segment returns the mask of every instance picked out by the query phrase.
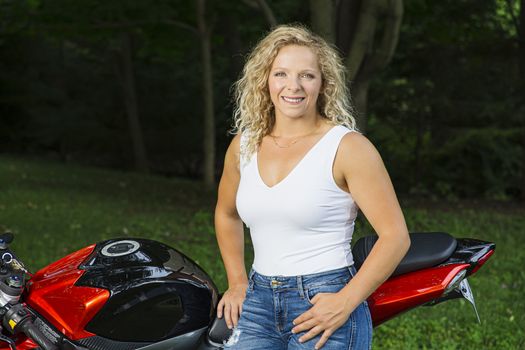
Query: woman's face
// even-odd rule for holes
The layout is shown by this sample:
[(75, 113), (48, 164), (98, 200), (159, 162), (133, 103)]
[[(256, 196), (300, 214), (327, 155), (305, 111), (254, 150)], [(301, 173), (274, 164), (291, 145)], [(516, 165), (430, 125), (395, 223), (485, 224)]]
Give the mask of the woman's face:
[(322, 84), (322, 78), (317, 56), (311, 49), (305, 46), (293, 45), (289, 45), (280, 49), (275, 59), (272, 64), (268, 79), (269, 92), (273, 104), (275, 108), (276, 118), (294, 118), (314, 116), (317, 114), (317, 100)]

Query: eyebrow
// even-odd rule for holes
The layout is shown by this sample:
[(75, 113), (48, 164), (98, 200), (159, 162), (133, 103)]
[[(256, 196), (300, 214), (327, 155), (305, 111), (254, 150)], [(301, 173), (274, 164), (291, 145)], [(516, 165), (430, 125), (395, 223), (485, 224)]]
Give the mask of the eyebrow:
[[(300, 71), (301, 72), (308, 72), (319, 73), (320, 71), (320, 70), (309, 68), (307, 68)], [(275, 67), (270, 70), (289, 70), (289, 69), (282, 67)]]

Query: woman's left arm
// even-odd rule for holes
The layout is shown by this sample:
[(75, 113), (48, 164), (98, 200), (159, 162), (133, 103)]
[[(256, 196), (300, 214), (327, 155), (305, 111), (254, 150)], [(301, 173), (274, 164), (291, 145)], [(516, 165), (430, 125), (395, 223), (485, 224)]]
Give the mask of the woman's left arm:
[(321, 348), (331, 335), (342, 325), (347, 321), (353, 310), (381, 285), (393, 272), (408, 250), (410, 243), (407, 227), (392, 184), (381, 158), (375, 147), (363, 135), (353, 132), (343, 136), (334, 164), (334, 175), (340, 174), (353, 198), (372, 226), (378, 236), (378, 240), (357, 273), (343, 289), (337, 293), (319, 293), (312, 300), (313, 306), (307, 311), (294, 320), (295, 327), (291, 330), (295, 333), (307, 331), (299, 340), (304, 342), (322, 333), (321, 339), (316, 344), (316, 349)]

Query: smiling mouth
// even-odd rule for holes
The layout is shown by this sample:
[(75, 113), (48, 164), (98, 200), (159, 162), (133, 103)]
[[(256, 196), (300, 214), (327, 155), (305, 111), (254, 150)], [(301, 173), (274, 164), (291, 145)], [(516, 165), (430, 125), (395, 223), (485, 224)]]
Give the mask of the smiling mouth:
[(287, 102), (292, 103), (299, 103), (301, 102), (306, 98), (302, 97), (288, 97), (282, 96), (282, 99)]

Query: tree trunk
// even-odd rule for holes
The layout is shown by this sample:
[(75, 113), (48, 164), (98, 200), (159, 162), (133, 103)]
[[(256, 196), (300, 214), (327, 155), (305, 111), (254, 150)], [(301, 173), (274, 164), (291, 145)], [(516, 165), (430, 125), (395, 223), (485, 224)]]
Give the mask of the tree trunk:
[(367, 105), (368, 95), (370, 80), (360, 82), (356, 82), (351, 88), (351, 94), (353, 97), (353, 102), (357, 113), (354, 117), (356, 121), (356, 125), (358, 130), (363, 133), (366, 133), (367, 119)]
[[(518, 84), (518, 96), (525, 96), (525, 0), (521, 0), (520, 5), (520, 21), (518, 34), (519, 42), (519, 63), (520, 80)], [(523, 163), (523, 175), (521, 179), (521, 199), (525, 201), (525, 152), (524, 150), (522, 159)], [(525, 128), (524, 128), (522, 141), (525, 146)], [(521, 110), (525, 110), (525, 106), (521, 105)]]
[(361, 6), (359, 15), (354, 32), (352, 35), (352, 45), (349, 47), (346, 60), (346, 65), (348, 72), (348, 78), (351, 80), (355, 80), (363, 63), (372, 50), (375, 34), (378, 16), (379, 7), (381, 0), (369, 0), (363, 2)]
[(204, 111), (204, 137), (203, 141), (204, 161), (204, 174), (203, 174), (205, 186), (209, 189), (213, 188), (215, 184), (215, 130), (213, 92), (213, 82), (211, 56), (210, 29), (206, 20), (205, 13), (205, 0), (197, 0), (197, 15), (198, 29), (200, 37), (202, 66), (203, 68), (202, 80)]
[(256, 0), (258, 6), (263, 13), (270, 27), (271, 28), (276, 27), (278, 23), (274, 13), (271, 8), (265, 0)]
[(239, 28), (239, 23), (237, 17), (233, 14), (229, 14), (224, 16), (222, 26), (225, 32), (225, 39), (230, 55), (229, 54), (230, 62), (229, 66), (230, 70), (230, 76), (232, 81), (236, 81), (239, 77), (240, 73), (243, 68), (243, 46), (240, 35)]
[(327, 41), (335, 45), (335, 23), (336, 25), (335, 16), (335, 8), (333, 0), (310, 0), (310, 4), (311, 22), (313, 31), (322, 37)]
[(362, 0), (346, 0), (342, 1), (337, 1), (337, 5), (335, 13), (336, 19), (335, 18), (336, 26), (336, 44), (345, 59), (346, 58), (353, 41), (353, 36), (358, 21)]
[(520, 25), (518, 34), (520, 42), (519, 46), (520, 54), (520, 60), (519, 64), (520, 68), (520, 73), (522, 86), (525, 85), (525, 0), (521, 0), (520, 5)]
[[(365, 133), (367, 125), (366, 115), (368, 90), (371, 79), (387, 66), (391, 59), (397, 45), (403, 10), (403, 0), (347, 0), (339, 2), (336, 13), (337, 19), (337, 42), (338, 46), (345, 56), (345, 63), (347, 68), (348, 80), (353, 95), (357, 113), (356, 119), (358, 129)], [(382, 21), (382, 31), (379, 43), (374, 42), (379, 21)]]
[(122, 45), (120, 55), (122, 68), (121, 70), (123, 93), (124, 100), (130, 133), (133, 144), (133, 148), (135, 161), (135, 166), (136, 170), (145, 173), (149, 172), (149, 168), (146, 150), (143, 137), (142, 129), (140, 124), (137, 98), (136, 93), (136, 87), (133, 66), (131, 35), (128, 33), (123, 33), (121, 40)]

